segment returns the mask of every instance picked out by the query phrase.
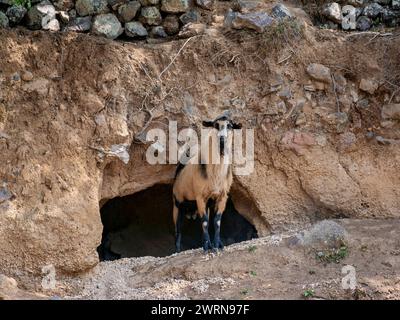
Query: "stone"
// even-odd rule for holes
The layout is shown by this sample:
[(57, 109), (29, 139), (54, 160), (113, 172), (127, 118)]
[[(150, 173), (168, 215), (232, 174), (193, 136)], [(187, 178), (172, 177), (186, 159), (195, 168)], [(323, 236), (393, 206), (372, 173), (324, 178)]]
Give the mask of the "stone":
[(0, 11), (0, 28), (7, 28), (9, 25), (9, 21), (8, 17), (4, 13)]
[(140, 0), (140, 4), (143, 6), (154, 6), (159, 4), (160, 2), (160, 0)]
[(357, 19), (357, 24), (356, 28), (361, 31), (366, 31), (370, 29), (372, 25), (372, 21), (368, 17), (364, 16), (362, 16)]
[(178, 35), (180, 39), (181, 38), (187, 38), (195, 36), (204, 33), (206, 29), (206, 25), (201, 23), (189, 23), (185, 25), (184, 25)]
[(292, 17), (292, 15), (288, 8), (283, 4), (279, 3), (273, 7), (271, 12), (271, 16), (278, 19), (288, 18)]
[(335, 2), (324, 5), (321, 12), (323, 16), (332, 21), (337, 23), (341, 23), (342, 19), (342, 12), (339, 4)]
[(141, 5), (139, 1), (129, 1), (129, 2), (118, 7), (118, 11), (119, 17), (120, 17), (122, 22), (129, 22), (133, 20), (141, 7)]
[(4, 186), (2, 187), (0, 187), (0, 204), (13, 198), (13, 194)]
[(321, 64), (315, 63), (309, 64), (306, 70), (309, 76), (313, 79), (322, 82), (327, 83), (331, 83), (332, 79), (331, 78), (331, 72), (329, 68)]
[(64, 11), (61, 11), (57, 12), (57, 15), (59, 19), (60, 19), (62, 23), (67, 24), (68, 24), (71, 18), (68, 13), (69, 12)]
[(382, 107), (381, 115), (383, 119), (389, 119), (396, 120), (400, 120), (400, 104), (387, 104)]
[(21, 80), (28, 82), (28, 81), (32, 81), (34, 77), (33, 78), (33, 74), (29, 71), (24, 71), (22, 74), (21, 78), (23, 79)]
[(344, 132), (347, 126), (348, 122), (348, 116), (346, 113), (342, 112), (338, 112), (334, 113), (331, 113), (324, 117), (324, 119), (327, 123), (336, 127), (336, 132), (340, 133)]
[(20, 81), (21, 79), (21, 77), (19, 73), (18, 72), (14, 73), (11, 77), (11, 80), (14, 81)]
[(27, 24), (28, 28), (35, 30), (41, 29), (43, 26), (43, 24), (47, 24), (50, 20), (54, 19), (56, 15), (56, 11), (53, 5), (48, 1), (43, 1), (38, 4), (30, 8), (27, 13)]
[(167, 15), (164, 20), (162, 24), (163, 27), (165, 31), (168, 35), (173, 35), (178, 33), (179, 31), (179, 21), (177, 16), (173, 15)]
[(192, 9), (185, 13), (180, 16), (179, 19), (180, 20), (182, 24), (186, 24), (191, 22), (194, 23), (199, 22), (201, 17), (200, 16), (198, 12), (198, 11)]
[(164, 38), (169, 37), (162, 26), (156, 26), (152, 28), (150, 33), (152, 37), (157, 38)]
[(104, 14), (109, 12), (108, 4), (107, 0), (77, 0), (75, 4), (75, 7), (78, 15), (81, 16), (95, 15)]
[(161, 3), (161, 11), (169, 13), (183, 13), (189, 10), (190, 6), (188, 0), (162, 0)]
[(128, 2), (128, 0), (107, 0), (109, 6), (115, 11), (117, 11), (119, 6)]
[(59, 21), (55, 18), (50, 18), (52, 19), (44, 20), (42, 23), (42, 29), (50, 31), (55, 32), (60, 30), (60, 26)]
[(360, 90), (367, 92), (372, 95), (373, 94), (375, 93), (379, 86), (379, 83), (374, 80), (368, 79), (361, 79), (359, 86)]
[(254, 30), (257, 32), (263, 32), (266, 28), (272, 24), (274, 20), (267, 13), (263, 12), (253, 12), (249, 13), (243, 13), (245, 14), (240, 13), (236, 14), (236, 15), (232, 22), (232, 27), (235, 29), (249, 29)]
[(247, 13), (254, 12), (258, 10), (263, 9), (264, 5), (264, 3), (260, 1), (248, 0), (235, 0), (232, 5), (232, 9), (235, 11), (242, 13)]
[(22, 86), (22, 90), (26, 91), (27, 92), (34, 92), (40, 95), (45, 96), (47, 95), (50, 87), (50, 83), (49, 80), (42, 78), (37, 78), (36, 80), (30, 81), (26, 83)]
[(317, 223), (310, 229), (305, 231), (301, 234), (297, 235), (301, 238), (300, 244), (306, 246), (319, 246), (333, 248), (340, 248), (346, 240), (348, 236), (346, 230), (340, 225), (337, 222), (329, 220), (324, 220)]
[(157, 7), (153, 6), (149, 7), (142, 7), (141, 10), (140, 16), (140, 20), (143, 24), (152, 25), (160, 25), (162, 21), (162, 18), (160, 12)]
[(70, 22), (66, 27), (65, 29), (66, 31), (81, 32), (85, 32), (90, 31), (90, 30), (92, 26), (92, 18), (91, 16), (87, 16), (85, 17), (77, 17)]
[(235, 16), (239, 13), (233, 11), (232, 9), (228, 9), (224, 17), (224, 26), (227, 27), (232, 27), (233, 20), (237, 17)]
[(68, 14), (70, 18), (71, 19), (75, 19), (77, 17), (77, 13), (75, 9), (73, 9), (69, 11)]
[(373, 19), (377, 17), (382, 12), (383, 8), (382, 6), (377, 3), (372, 3), (364, 7), (363, 14), (364, 15), (368, 17)]
[(342, 24), (342, 29), (347, 30), (355, 30), (357, 26), (356, 16), (357, 14), (355, 7), (354, 7), (350, 5), (347, 5), (342, 8), (342, 19), (341, 26)]
[(129, 22), (125, 24), (125, 34), (129, 37), (145, 37), (149, 34), (148, 33), (146, 29), (142, 24), (142, 23), (135, 21), (131, 22)]
[(26, 14), (27, 13), (27, 9), (24, 7), (20, 5), (13, 5), (7, 9), (6, 14), (9, 20), (9, 21), (12, 25), (16, 25), (20, 23)]
[(287, 149), (291, 150), (296, 153), (296, 155), (300, 156), (305, 154), (308, 147), (314, 146), (316, 143), (316, 141), (313, 135), (305, 132), (299, 132), (287, 131), (283, 136), (281, 140), (281, 146), (283, 149)]
[(214, 0), (195, 0), (196, 5), (200, 7), (201, 8), (208, 10), (212, 10), (214, 6)]
[(115, 39), (123, 33), (123, 29), (121, 24), (117, 18), (114, 14), (101, 14), (97, 16), (94, 19), (92, 27), (92, 32), (97, 35), (99, 35), (105, 37), (109, 39)]
[(388, 8), (384, 8), (381, 14), (382, 20), (387, 26), (392, 27), (396, 27), (400, 22), (400, 13), (389, 9)]
[(68, 11), (74, 8), (75, 4), (75, 1), (73, 0), (56, 0), (51, 2), (53, 3), (53, 4), (56, 9), (60, 11)]

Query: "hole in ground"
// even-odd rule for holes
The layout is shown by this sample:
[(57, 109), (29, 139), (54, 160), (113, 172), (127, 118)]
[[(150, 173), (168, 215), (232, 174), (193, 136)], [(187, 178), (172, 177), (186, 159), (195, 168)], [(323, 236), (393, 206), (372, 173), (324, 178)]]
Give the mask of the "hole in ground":
[[(159, 184), (129, 196), (114, 198), (106, 202), (100, 210), (103, 227), (102, 243), (98, 248), (99, 257), (101, 261), (129, 257), (152, 256), (160, 257), (169, 255), (175, 252), (175, 246), (174, 227), (172, 219), (172, 185)], [(237, 212), (230, 198), (221, 221), (221, 237), (224, 244), (228, 245), (258, 237), (255, 227)], [(198, 248), (202, 246), (202, 236), (200, 219), (190, 219), (184, 218), (182, 233), (182, 250)], [(212, 239), (214, 231), (212, 222), (209, 231)]]

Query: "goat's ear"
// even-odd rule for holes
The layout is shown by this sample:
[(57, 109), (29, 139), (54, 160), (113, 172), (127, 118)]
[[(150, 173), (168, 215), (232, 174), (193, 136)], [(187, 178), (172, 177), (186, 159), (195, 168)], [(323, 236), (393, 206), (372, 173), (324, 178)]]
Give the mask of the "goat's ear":
[(241, 129), (242, 128), (242, 124), (238, 123), (233, 123), (232, 126), (233, 129)]
[(202, 124), (204, 127), (213, 127), (214, 125), (213, 121), (203, 121)]

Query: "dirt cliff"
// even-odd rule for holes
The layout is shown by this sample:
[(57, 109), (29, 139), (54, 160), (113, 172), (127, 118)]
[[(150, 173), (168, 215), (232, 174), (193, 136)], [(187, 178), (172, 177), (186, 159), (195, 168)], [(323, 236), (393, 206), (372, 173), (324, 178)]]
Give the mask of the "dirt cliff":
[[(215, 13), (207, 27), (198, 34), (191, 37), (156, 43), (114, 41), (83, 34), (33, 32), (22, 29), (0, 30), (0, 272), (18, 277), (28, 274), (38, 275), (42, 267), (52, 263), (60, 273), (77, 273), (94, 267), (99, 262), (97, 250), (102, 234), (100, 208), (107, 200), (136, 193), (157, 184), (172, 183), (175, 165), (148, 165), (143, 155), (147, 147), (140, 139), (149, 128), (166, 127), (168, 120), (177, 120), (180, 128), (199, 125), (202, 119), (213, 117), (228, 109), (247, 128), (255, 129), (255, 169), (252, 175), (235, 177), (231, 195), (235, 206), (256, 228), (260, 236), (300, 227), (324, 218), (395, 218), (400, 216), (400, 132), (399, 128), (400, 38), (396, 29), (388, 35), (370, 34), (350, 34), (317, 29), (302, 19), (293, 24), (279, 24), (266, 33), (224, 29), (221, 16)], [(328, 69), (330, 78), (319, 78), (322, 70), (312, 71), (311, 63)]]

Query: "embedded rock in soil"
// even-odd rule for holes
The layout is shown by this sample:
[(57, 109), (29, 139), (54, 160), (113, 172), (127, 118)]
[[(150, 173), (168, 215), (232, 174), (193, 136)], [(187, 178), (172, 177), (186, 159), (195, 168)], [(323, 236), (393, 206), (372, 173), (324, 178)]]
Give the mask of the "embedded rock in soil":
[(133, 20), (137, 14), (141, 6), (139, 1), (131, 1), (127, 3), (122, 5), (118, 8), (118, 13), (121, 18), (122, 22), (129, 22)]
[(157, 7), (153, 6), (149, 7), (142, 7), (141, 10), (140, 16), (140, 20), (143, 24), (152, 25), (158, 25), (162, 22), (162, 18), (160, 12)]
[(21, 22), (27, 12), (27, 9), (24, 7), (20, 5), (13, 5), (7, 9), (6, 14), (8, 18), (10, 23), (15, 25)]
[(264, 32), (265, 28), (271, 25), (274, 21), (267, 13), (263, 12), (253, 12), (249, 13), (237, 13), (232, 21), (232, 27), (235, 29), (249, 29), (254, 30), (258, 32)]
[(189, 10), (190, 6), (189, 5), (189, 1), (187, 0), (162, 0), (161, 3), (161, 11), (169, 13), (183, 13)]
[(84, 16), (93, 15), (104, 14), (109, 12), (107, 0), (77, 0), (75, 6), (77, 12), (79, 16)]
[(322, 9), (321, 13), (328, 19), (332, 21), (337, 23), (341, 23), (342, 19), (342, 13), (341, 8), (339, 4), (335, 2), (327, 4), (322, 8)]
[(114, 14), (102, 14), (95, 17), (93, 23), (92, 28), (92, 32), (97, 35), (103, 36), (109, 39), (114, 39), (121, 35), (123, 31), (121, 24)]
[(130, 37), (144, 37), (148, 35), (146, 28), (139, 22), (133, 21), (135, 22), (129, 22), (125, 24), (125, 34)]
[(314, 79), (315, 80), (320, 81), (326, 83), (331, 83), (332, 79), (331, 78), (331, 73), (329, 68), (323, 65), (315, 63), (309, 64), (306, 70), (310, 77)]

